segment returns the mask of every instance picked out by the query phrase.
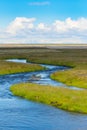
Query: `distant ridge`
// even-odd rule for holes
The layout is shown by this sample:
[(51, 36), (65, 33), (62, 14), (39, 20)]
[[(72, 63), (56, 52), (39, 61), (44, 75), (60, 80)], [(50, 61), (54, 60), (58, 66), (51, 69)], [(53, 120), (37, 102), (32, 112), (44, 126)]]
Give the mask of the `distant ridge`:
[(29, 44), (31, 43), (27, 44), (19, 44), (15, 43), (17, 44), (0, 44), (0, 48), (16, 48), (14, 47), (18, 48), (29, 47), (41, 47), (54, 48), (87, 48), (87, 44), (74, 44), (76, 43), (72, 44), (48, 44), (50, 43), (46, 44)]

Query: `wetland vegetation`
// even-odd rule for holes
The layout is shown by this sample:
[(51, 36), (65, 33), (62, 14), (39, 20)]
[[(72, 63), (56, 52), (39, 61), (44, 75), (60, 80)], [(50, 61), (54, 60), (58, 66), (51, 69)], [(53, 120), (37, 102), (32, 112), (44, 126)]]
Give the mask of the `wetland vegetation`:
[(73, 90), (66, 88), (56, 87), (48, 86), (48, 85), (46, 86), (37, 84), (29, 83), (20, 83), (22, 84), (17, 84), (13, 85), (10, 89), (14, 95), (19, 96), (26, 99), (42, 103), (46, 104), (59, 108), (66, 110), (71, 111), (82, 113), (86, 113), (87, 115), (87, 90)]
[(81, 88), (86, 88), (87, 90), (87, 70), (83, 68), (82, 69), (80, 68), (74, 68), (72, 69), (63, 71), (59, 71), (52, 74), (51, 75), (50, 77), (55, 80), (58, 81), (62, 82), (67, 85), (70, 86), (75, 86)]
[[(30, 47), (32, 48), (8, 48), (0, 49), (0, 74), (14, 73), (32, 71), (39, 70), (43, 69), (43, 68), (37, 65), (33, 66), (32, 64), (31, 67), (27, 64), (14, 63), (5, 61), (2, 60), (9, 59), (25, 59), (30, 62), (35, 63), (41, 63), (54, 65), (63, 66), (68, 66), (71, 68), (68, 70), (57, 72), (51, 75), (51, 78), (55, 80), (60, 81), (68, 85), (69, 86), (74, 86), (83, 88), (87, 88), (87, 49), (72, 49), (44, 48), (45, 47), (40, 48), (36, 48)], [(15, 94), (13, 95), (21, 96), (30, 100), (32, 100), (44, 103), (50, 105), (67, 110), (72, 111), (84, 113), (87, 113), (87, 90), (81, 90), (75, 91), (77, 90), (72, 90), (64, 88), (53, 88), (50, 86), (39, 86), (41, 85), (22, 83), (24, 84), (13, 85), (15, 86), (11, 87), (11, 91)], [(38, 67), (34, 68), (32, 68), (36, 66)], [(47, 94), (49, 95), (47, 98)], [(16, 88), (17, 86), (17, 90)], [(38, 95), (39, 93), (39, 97)]]
[(51, 75), (51, 78), (58, 81), (62, 82), (68, 85), (69, 86), (74, 86), (78, 87), (87, 88), (87, 48), (81, 49), (82, 48), (76, 49), (69, 48), (71, 49), (67, 49), (49, 48), (39, 47), (33, 48), (35, 47), (31, 47), (29, 48), (14, 48), (8, 49), (10, 48), (5, 49), (5, 48), (0, 50), (0, 59), (15, 58), (27, 59), (27, 61), (37, 63), (41, 63), (54, 65), (67, 66), (71, 67), (72, 69), (61, 72), (57, 72)]
[(33, 64), (29, 64), (21, 63), (17, 63), (6, 61), (2, 61), (1, 59), (0, 64), (0, 75), (9, 74), (17, 73), (24, 72), (30, 72), (37, 71), (45, 69), (46, 68), (39, 66), (41, 65)]

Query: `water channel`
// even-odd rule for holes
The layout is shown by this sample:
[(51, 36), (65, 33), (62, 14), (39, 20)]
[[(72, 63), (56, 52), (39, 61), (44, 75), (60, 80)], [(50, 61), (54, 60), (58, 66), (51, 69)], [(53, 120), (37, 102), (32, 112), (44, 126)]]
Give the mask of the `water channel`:
[[(13, 84), (23, 82), (32, 82), (42, 84), (49, 84), (54, 86), (55, 87), (59, 86), (62, 87), (66, 87), (64, 84), (51, 80), (49, 76), (50, 76), (51, 73), (56, 71), (57, 70), (62, 70), (67, 69), (66, 67), (62, 67), (47, 65), (42, 65), (45, 66), (49, 69), (43, 71), (22, 73), (18, 74), (14, 74), (8, 75), (0, 76), (0, 130), (87, 130), (87, 115), (74, 113), (64, 111), (53, 107), (42, 104), (29, 101), (13, 96), (11, 92), (9, 91), (9, 87)], [(38, 81), (29, 81), (29, 79), (33, 74), (40, 75), (41, 75), (41, 79)], [(16, 60), (16, 59), (12, 61), (26, 63), (26, 61), (24, 60)], [(70, 89), (76, 89), (75, 87), (74, 87)], [(79, 90), (75, 90), (77, 91)]]

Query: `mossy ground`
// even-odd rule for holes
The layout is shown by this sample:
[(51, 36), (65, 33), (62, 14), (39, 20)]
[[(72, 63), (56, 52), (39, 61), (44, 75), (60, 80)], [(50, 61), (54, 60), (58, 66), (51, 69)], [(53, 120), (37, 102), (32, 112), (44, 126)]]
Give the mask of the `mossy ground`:
[(74, 86), (82, 88), (87, 88), (87, 70), (83, 68), (83, 69), (74, 68), (74, 69), (67, 70), (63, 71), (56, 72), (52, 74), (51, 75), (50, 77), (55, 80), (58, 81), (62, 82), (69, 86)]
[[(67, 76), (69, 79), (71, 76), (71, 79), (73, 74), (73, 77), (76, 81), (76, 75), (75, 78), (73, 73), (76, 73), (74, 74), (78, 75), (78, 81), (79, 83), (82, 79), (82, 84), (78, 87), (83, 87), (82, 85), (85, 80), (87, 81), (86, 77), (87, 73), (87, 49), (67, 49), (67, 48), (65, 49), (51, 48), (40, 47), (36, 48), (33, 47), (29, 48), (0, 48), (0, 60), (11, 59), (11, 58), (16, 59), (16, 58), (21, 59), (25, 59), (30, 62), (39, 63), (50, 64), (55, 65), (59, 65), (73, 67), (74, 69), (63, 73), (63, 75)], [(4, 68), (3, 64), (2, 63), (0, 70), (3, 69), (4, 71)], [(6, 66), (8, 67), (4, 67), (6, 68), (8, 69), (10, 65)], [(71, 75), (65, 74), (69, 72), (69, 73)], [(86, 85), (84, 85), (85, 89), (86, 87)], [(74, 82), (74, 81), (75, 80), (71, 81)], [(0, 63), (1, 65), (1, 60)], [(14, 68), (16, 71), (15, 67)], [(85, 76), (84, 74), (85, 71)], [(61, 81), (63, 81), (62, 79)], [(76, 86), (78, 86), (77, 84)], [(23, 70), (23, 67), (22, 68)], [(82, 74), (79, 74), (80, 73)]]
[(3, 61), (1, 59), (0, 64), (0, 75), (9, 74), (17, 73), (24, 72), (29, 72), (41, 70), (45, 69), (46, 68), (39, 66), (41, 65), (31, 64), (18, 63)]
[[(50, 48), (52, 49), (46, 48), (6, 48), (2, 49), (1, 47), (0, 52), (0, 60), (11, 59), (11, 58), (15, 59), (19, 58), (23, 59), (27, 59), (29, 62), (40, 63), (56, 65), (59, 65), (72, 67), (72, 69), (70, 70), (65, 71), (61, 72), (56, 72), (56, 77), (57, 79), (54, 80), (60, 80), (61, 78), (61, 82), (63, 82), (71, 86), (71, 85), (74, 86), (87, 88), (86, 86), (87, 84), (87, 49), (58, 49)], [(11, 90), (15, 95), (20, 96), (21, 96), (27, 99), (32, 100), (54, 106), (60, 108), (70, 111), (80, 112), (83, 113), (87, 113), (87, 90), (79, 91), (71, 90), (63, 88), (56, 88), (48, 86), (43, 86), (27, 84), (21, 84), (19, 85), (18, 85), (11, 87)], [(20, 71), (23, 72), (25, 67), (25, 71), (29, 71), (29, 66), (18, 64), (20, 63), (9, 63), (0, 61), (0, 74), (16, 73)], [(32, 71), (40, 69), (40, 68), (36, 67), (39, 69), (33, 69)], [(60, 74), (60, 79), (58, 78), (59, 76)], [(51, 78), (54, 78), (55, 76), (54, 77)]]
[(17, 84), (12, 86), (10, 89), (14, 95), (19, 96), (26, 99), (42, 103), (46, 104), (59, 108), (69, 111), (71, 111), (81, 113), (86, 113), (87, 115), (87, 90), (72, 90), (65, 88), (60, 88), (62, 87), (55, 88), (51, 86), (45, 86), (36, 84), (28, 83), (20, 83), (22, 84)]
[[(2, 60), (14, 58), (13, 59), (17, 58), (20, 59), (25, 59), (30, 62), (39, 63), (49, 64), (56, 65), (68, 66), (73, 68), (73, 69), (66, 71), (61, 72), (57, 72), (53, 75), (50, 77), (52, 78), (58, 81), (59, 81), (63, 82), (69, 86), (75, 86), (85, 88), (87, 88), (87, 49), (67, 49), (49, 48), (40, 47), (36, 48), (33, 47), (29, 48), (0, 48), (0, 59)], [(18, 65), (16, 64), (15, 66), (15, 64), (11, 66), (12, 62), (11, 64), (5, 63), (6, 65), (0, 61), (0, 74), (14, 73), (19, 72), (28, 71), (28, 67), (21, 67), (24, 65), (19, 65), (19, 67), (17, 67)], [(32, 64), (31, 70), (33, 71), (33, 66)], [(37, 67), (39, 69), (35, 69), (37, 70), (42, 69)], [(12, 66), (14, 66), (13, 68), (12, 70)], [(56, 73), (56, 78), (55, 76)]]

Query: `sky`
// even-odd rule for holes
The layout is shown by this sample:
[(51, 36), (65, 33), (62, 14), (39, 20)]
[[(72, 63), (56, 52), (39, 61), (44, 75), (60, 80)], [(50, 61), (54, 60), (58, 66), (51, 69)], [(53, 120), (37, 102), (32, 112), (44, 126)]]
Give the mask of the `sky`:
[(87, 43), (87, 0), (0, 0), (0, 43), (46, 43), (70, 43), (77, 43)]

